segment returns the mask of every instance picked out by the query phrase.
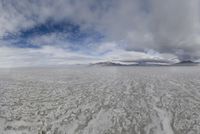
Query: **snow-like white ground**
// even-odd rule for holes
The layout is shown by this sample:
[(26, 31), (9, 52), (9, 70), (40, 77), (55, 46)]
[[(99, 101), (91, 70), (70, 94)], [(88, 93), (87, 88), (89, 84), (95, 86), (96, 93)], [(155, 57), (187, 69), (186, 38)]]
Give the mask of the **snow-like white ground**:
[(200, 134), (200, 67), (80, 67), (78, 68), (37, 68), (5, 69), (0, 69), (0, 134)]

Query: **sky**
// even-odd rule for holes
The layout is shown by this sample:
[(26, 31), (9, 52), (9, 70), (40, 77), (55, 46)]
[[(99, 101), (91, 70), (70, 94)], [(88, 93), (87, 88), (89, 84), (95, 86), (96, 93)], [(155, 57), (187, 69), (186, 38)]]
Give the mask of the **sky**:
[(176, 62), (186, 60), (191, 60), (195, 61), (200, 59), (200, 0), (17, 0), (0, 0), (0, 67), (45, 66), (54, 66), (77, 64), (87, 64), (102, 61), (125, 61), (148, 60), (162, 60), (172, 62)]

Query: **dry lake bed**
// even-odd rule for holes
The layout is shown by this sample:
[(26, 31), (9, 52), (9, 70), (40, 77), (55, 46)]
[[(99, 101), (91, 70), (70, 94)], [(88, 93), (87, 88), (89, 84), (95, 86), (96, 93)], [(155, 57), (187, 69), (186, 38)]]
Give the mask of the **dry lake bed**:
[(27, 68), (5, 69), (0, 69), (0, 134), (200, 134), (200, 67), (194, 67), (78, 67), (56, 68)]

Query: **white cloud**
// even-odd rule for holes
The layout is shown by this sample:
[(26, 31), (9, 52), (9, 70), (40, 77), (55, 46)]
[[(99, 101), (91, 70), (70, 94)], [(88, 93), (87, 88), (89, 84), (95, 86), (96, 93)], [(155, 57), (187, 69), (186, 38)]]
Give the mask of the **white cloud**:
[(51, 33), (43, 35), (40, 36), (36, 36), (29, 39), (29, 42), (32, 44), (39, 46), (56, 46), (63, 47), (67, 47), (71, 45), (69, 42), (67, 42), (65, 38), (66, 38), (67, 34), (66, 32), (66, 34), (60, 33)]
[[(32, 62), (25, 60), (29, 58), (40, 59), (36, 57), (44, 57), (45, 62), (41, 61), (40, 63), (53, 64), (55, 60), (49, 60), (56, 57), (65, 57), (69, 58), (72, 55), (76, 57), (74, 61), (78, 61), (77, 59), (82, 57), (86, 58), (98, 58), (89, 54), (98, 55), (100, 59), (126, 59), (130, 57), (134, 59), (162, 57), (167, 59), (173, 57), (181, 59), (198, 59), (200, 56), (200, 43), (199, 39), (200, 27), (200, 0), (148, 0), (150, 1), (142, 0), (78, 0), (44, 0), (46, 1), (38, 0), (34, 1), (22, 0), (18, 1), (8, 0), (0, 0), (0, 37), (7, 35), (8, 33), (12, 33), (16, 34), (22, 30), (32, 28), (40, 24), (44, 24), (47, 20), (51, 19), (58, 22), (61, 21), (70, 21), (80, 26), (81, 29), (91, 28), (103, 34), (105, 37), (102, 43), (87, 44), (87, 48), (90, 53), (80, 52), (81, 51), (74, 52), (69, 50), (67, 46), (74, 45), (62, 40), (62, 34), (54, 33), (31, 38), (30, 42), (41, 46), (41, 49), (35, 49), (31, 48), (28, 49), (6, 47), (8, 43), (3, 43), (1, 51), (5, 51), (1, 62), (6, 64), (10, 61), (16, 59), (12, 58), (6, 60), (5, 55), (6, 52), (11, 57), (15, 55), (22, 63), (26, 64), (39, 63), (40, 60), (36, 60)], [(155, 51), (158, 55), (154, 53), (147, 53), (152, 50)], [(53, 56), (47, 57), (50, 55), (55, 55)], [(73, 58), (71, 57), (71, 64)], [(59, 62), (61, 60), (55, 59)], [(83, 54), (79, 57), (80, 53)], [(78, 60), (81, 62), (84, 60)], [(22, 57), (18, 55), (23, 55)]]
[(0, 67), (14, 67), (39, 66), (45, 66), (64, 65), (77, 64), (81, 63), (82, 64), (89, 63), (95, 60), (97, 60), (96, 58), (79, 53), (74, 53), (63, 49), (50, 46), (45, 46), (39, 49), (27, 48), (13, 48), (7, 47), (3, 46), (5, 47), (0, 47)]
[[(18, 48), (3, 46), (0, 47), (0, 67), (6, 67), (10, 68), (14, 67), (45, 66), (63, 65), (80, 64), (85, 64), (97, 62), (102, 61), (125, 61), (144, 60), (142, 59), (149, 60), (158, 60), (175, 61), (173, 60), (178, 58), (177, 57), (173, 55), (167, 54), (156, 54), (153, 52), (145, 52), (129, 51), (123, 50), (119, 47), (113, 42), (109, 42), (111, 43), (107, 43), (100, 45), (100, 47), (94, 48), (92, 49), (95, 50), (95, 53), (100, 55), (94, 56), (96, 55), (90, 56), (92, 55), (85, 54), (80, 51), (78, 52), (74, 52), (65, 48), (53, 46), (43, 46), (40, 48), (34, 49), (36, 48)], [(105, 54), (101, 54), (105, 52)]]

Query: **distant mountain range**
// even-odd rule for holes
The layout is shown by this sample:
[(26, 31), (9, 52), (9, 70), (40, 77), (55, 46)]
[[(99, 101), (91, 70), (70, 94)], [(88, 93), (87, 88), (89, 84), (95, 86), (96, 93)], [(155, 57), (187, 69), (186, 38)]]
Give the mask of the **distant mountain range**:
[(195, 66), (200, 64), (199, 62), (194, 62), (190, 60), (185, 60), (187, 61), (182, 61), (178, 63), (173, 64), (173, 65), (178, 66)]
[(94, 66), (194, 66), (199, 65), (199, 62), (194, 62), (189, 60), (183, 61), (176, 63), (172, 63), (167, 61), (151, 60), (139, 60), (137, 61), (125, 61), (115, 62), (109, 61), (103, 62), (99, 62), (91, 64), (89, 65)]

